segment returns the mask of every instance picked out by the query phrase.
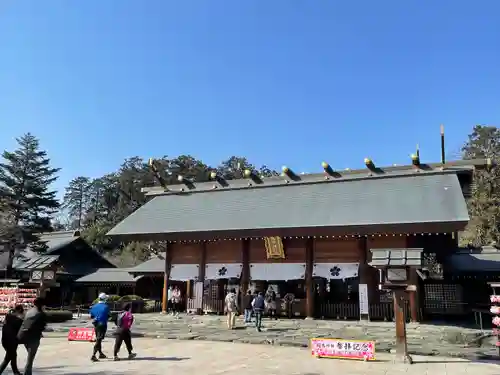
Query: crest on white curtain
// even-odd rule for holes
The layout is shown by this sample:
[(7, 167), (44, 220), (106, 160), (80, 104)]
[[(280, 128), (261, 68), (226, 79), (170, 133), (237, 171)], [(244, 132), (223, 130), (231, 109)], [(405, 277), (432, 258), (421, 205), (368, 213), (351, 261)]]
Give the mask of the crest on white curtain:
[(338, 279), (345, 280), (345, 279), (358, 277), (359, 267), (359, 263), (340, 263), (336, 264), (330, 263), (315, 263), (313, 270), (313, 277), (321, 277), (327, 279)]

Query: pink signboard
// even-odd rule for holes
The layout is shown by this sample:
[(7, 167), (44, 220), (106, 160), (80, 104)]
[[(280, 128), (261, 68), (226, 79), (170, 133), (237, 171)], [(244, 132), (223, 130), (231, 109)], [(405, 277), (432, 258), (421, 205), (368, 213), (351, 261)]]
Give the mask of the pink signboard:
[(312, 338), (310, 343), (312, 355), (318, 358), (356, 359), (361, 360), (370, 361), (375, 360), (375, 342), (371, 341), (352, 340), (348, 340), (324, 338)]
[(95, 332), (93, 328), (71, 328), (68, 333), (68, 341), (95, 341)]

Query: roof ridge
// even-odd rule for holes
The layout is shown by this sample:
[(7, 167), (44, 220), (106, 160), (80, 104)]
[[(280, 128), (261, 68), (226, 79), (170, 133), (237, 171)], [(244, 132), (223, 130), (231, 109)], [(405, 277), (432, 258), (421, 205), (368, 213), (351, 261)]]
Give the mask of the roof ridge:
[(455, 174), (465, 169), (434, 169), (430, 170), (414, 169), (401, 171), (398, 173), (379, 173), (366, 170), (364, 174), (354, 174), (343, 177), (338, 177), (328, 176), (324, 174), (315, 174), (301, 175), (302, 178), (292, 179), (285, 177), (276, 177), (263, 179), (263, 182), (257, 183), (249, 179), (228, 180), (228, 186), (223, 186), (215, 182), (206, 182), (194, 183), (195, 188), (186, 190), (185, 185), (179, 184), (169, 186), (169, 190), (167, 191), (160, 187), (150, 188), (143, 188), (143, 192), (148, 196), (157, 196), (170, 195), (187, 196), (198, 193), (219, 192), (239, 190), (256, 189), (279, 187), (299, 186), (319, 184), (338, 183), (371, 180), (412, 177), (426, 175), (432, 175)]

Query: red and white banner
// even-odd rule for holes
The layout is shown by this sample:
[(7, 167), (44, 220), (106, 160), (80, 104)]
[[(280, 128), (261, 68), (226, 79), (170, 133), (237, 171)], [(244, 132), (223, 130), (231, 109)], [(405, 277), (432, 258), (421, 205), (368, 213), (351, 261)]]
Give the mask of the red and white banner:
[(71, 328), (68, 334), (68, 341), (88, 341), (90, 342), (95, 341), (95, 332), (93, 328)]
[(360, 360), (371, 361), (375, 360), (375, 342), (371, 341), (349, 340), (322, 338), (313, 338), (311, 341), (311, 354), (318, 358), (356, 359)]

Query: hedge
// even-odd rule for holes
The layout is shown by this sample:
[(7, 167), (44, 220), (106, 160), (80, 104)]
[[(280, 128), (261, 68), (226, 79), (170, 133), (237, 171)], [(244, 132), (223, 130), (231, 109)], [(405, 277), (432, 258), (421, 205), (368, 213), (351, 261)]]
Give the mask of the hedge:
[(118, 302), (142, 302), (143, 300), (143, 298), (137, 295), (127, 295), (120, 298), (119, 298)]
[(59, 323), (68, 321), (73, 319), (73, 315), (72, 311), (66, 310), (48, 310), (46, 311), (47, 321), (49, 323)]
[[(114, 303), (112, 302), (117, 302), (122, 298), (118, 295), (108, 295), (108, 296), (107, 302)], [(95, 304), (99, 302), (99, 298), (96, 298), (93, 302), (93, 304)]]

